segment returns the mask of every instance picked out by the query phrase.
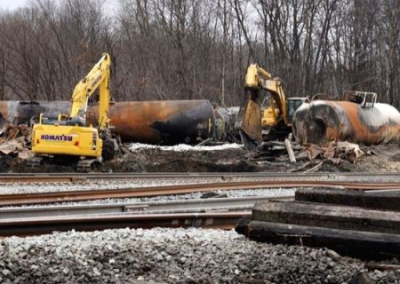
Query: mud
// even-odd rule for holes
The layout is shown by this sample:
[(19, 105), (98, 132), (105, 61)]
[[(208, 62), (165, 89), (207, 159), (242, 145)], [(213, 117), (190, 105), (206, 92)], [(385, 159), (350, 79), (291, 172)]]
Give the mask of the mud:
[[(141, 149), (133, 152), (129, 152), (111, 161), (105, 163), (99, 171), (106, 172), (264, 172), (301, 172), (313, 167), (323, 160), (317, 159), (311, 162), (307, 161), (299, 161), (296, 163), (290, 163), (284, 154), (272, 161), (268, 159), (256, 159), (253, 152), (240, 148), (238, 149), (229, 149), (218, 151), (186, 151), (180, 152), (168, 151), (157, 149)], [(365, 153), (369, 153), (356, 162), (352, 163), (346, 160), (340, 160), (339, 165), (325, 159), (322, 165), (317, 171), (322, 172), (396, 172), (400, 171), (400, 146), (398, 142), (389, 144), (376, 146), (360, 146)], [(76, 171), (75, 164), (66, 162), (63, 166), (59, 163), (55, 164), (48, 164), (38, 168), (27, 167), (24, 160), (19, 159), (17, 155), (0, 155), (0, 172), (71, 172)], [(308, 165), (302, 168), (302, 165)]]
[(389, 144), (370, 147), (363, 147), (362, 150), (367, 151), (371, 151), (372, 155), (365, 157), (355, 164), (348, 168), (354, 171), (358, 171), (373, 172), (371, 171), (380, 172), (396, 172), (400, 171), (400, 142), (394, 142)]
[(228, 150), (209, 152), (197, 152), (193, 151), (177, 152), (158, 150), (141, 150), (123, 157), (125, 161), (112, 168), (118, 168), (119, 171), (131, 171), (136, 169), (139, 170), (151, 172), (214, 172), (248, 172), (259, 171), (256, 162), (252, 161), (245, 156), (249, 153), (247, 151), (240, 149), (230, 149)]

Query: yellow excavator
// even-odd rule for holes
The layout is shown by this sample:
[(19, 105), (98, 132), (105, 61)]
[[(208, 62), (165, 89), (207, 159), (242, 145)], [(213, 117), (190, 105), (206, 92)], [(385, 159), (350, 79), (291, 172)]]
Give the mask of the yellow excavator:
[[(238, 120), (240, 129), (240, 133), (242, 141), (245, 147), (249, 149), (254, 149), (265, 140), (285, 139), (291, 131), (291, 123), (294, 112), (304, 102), (305, 98), (300, 98), (296, 97), (288, 99), (282, 87), (282, 83), (278, 78), (274, 77), (268, 72), (256, 64), (249, 64), (245, 77), (245, 99), (239, 110)], [(266, 108), (262, 115), (262, 104), (265, 98), (265, 92), (261, 92), (264, 91), (271, 94), (270, 105)]]
[[(74, 157), (78, 159), (77, 167), (78, 171), (86, 171), (98, 166), (104, 160), (109, 160), (113, 158), (118, 150), (118, 144), (116, 140), (111, 137), (108, 113), (110, 102), (110, 73), (111, 60), (109, 54), (105, 53), (99, 61), (86, 76), (75, 86), (72, 97), (72, 106), (69, 116), (60, 115), (56, 118), (52, 117), (47, 117), (43, 114), (40, 115), (39, 122), (33, 126), (32, 137), (32, 150), (35, 157), (28, 162), (28, 165), (37, 166), (41, 164), (44, 158), (60, 158), (65, 160), (69, 158)], [(86, 119), (89, 98), (94, 94), (98, 89), (99, 99), (99, 111), (98, 128), (86, 124)]]

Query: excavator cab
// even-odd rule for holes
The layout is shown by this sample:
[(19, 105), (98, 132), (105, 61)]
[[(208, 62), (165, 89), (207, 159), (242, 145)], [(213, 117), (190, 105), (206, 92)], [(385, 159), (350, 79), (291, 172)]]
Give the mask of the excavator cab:
[(278, 124), (278, 120), (280, 116), (280, 112), (275, 103), (272, 97), (268, 95), (263, 95), (266, 97), (265, 98), (262, 109), (262, 116), (261, 125), (263, 130), (274, 126)]
[(289, 126), (293, 125), (292, 124), (294, 114), (299, 107), (303, 104), (306, 99), (307, 98), (299, 97), (291, 97), (293, 98), (289, 98), (287, 102), (288, 106), (287, 105), (288, 113), (288, 119), (290, 123)]
[(51, 125), (59, 125), (80, 126), (85, 126), (85, 124), (84, 120), (80, 117), (72, 117), (72, 118), (67, 115), (63, 114), (59, 114), (56, 116), (52, 115), (48, 115), (45, 113), (41, 113), (39, 117), (39, 121), (38, 124)]
[(270, 106), (264, 109), (263, 114), (261, 125), (262, 125), (262, 132), (263, 140), (265, 141), (277, 139), (277, 140), (281, 139), (286, 136), (291, 131), (291, 127), (294, 114), (297, 109), (302, 105), (306, 98), (296, 97), (288, 98), (286, 102), (287, 116), (288, 119), (286, 124), (282, 117), (279, 110), (275, 104), (274, 106), (274, 100), (270, 99)]

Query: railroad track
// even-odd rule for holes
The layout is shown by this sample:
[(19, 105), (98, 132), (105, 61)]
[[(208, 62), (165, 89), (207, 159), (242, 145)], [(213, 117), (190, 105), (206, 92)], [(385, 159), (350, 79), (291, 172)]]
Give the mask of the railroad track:
[(400, 182), (392, 183), (375, 183), (375, 184), (356, 182), (324, 181), (306, 181), (302, 180), (282, 181), (275, 181), (229, 182), (210, 183), (202, 184), (191, 184), (168, 186), (147, 187), (137, 188), (113, 189), (91, 190), (60, 191), (54, 192), (46, 192), (11, 194), (4, 194), (0, 195), (0, 206), (24, 205), (35, 204), (54, 203), (114, 198), (124, 198), (147, 197), (166, 195), (174, 195), (198, 192), (220, 191), (225, 190), (254, 189), (277, 188), (291, 188), (308, 187), (331, 188), (339, 188), (365, 190), (385, 190), (400, 189)]
[(224, 180), (240, 177), (247, 178), (265, 178), (306, 177), (310, 178), (327, 177), (360, 178), (373, 176), (398, 178), (400, 181), (400, 173), (367, 173), (359, 172), (331, 173), (277, 173), (255, 172), (242, 172), (195, 173), (188, 173), (183, 173), (84, 173), (42, 173), (18, 174), (12, 173), (0, 174), (0, 183), (45, 182), (72, 182), (84, 180), (91, 180), (104, 179), (108, 180), (127, 179), (179, 179), (202, 178), (214, 178)]
[[(239, 198), (234, 203), (232, 199), (206, 199), (201, 201), (189, 200), (185, 201), (96, 205), (55, 206), (15, 208), (0, 208), (0, 236), (41, 234), (74, 229), (79, 230), (96, 230), (128, 227), (132, 228), (175, 227), (194, 227), (232, 229), (241, 217), (248, 217), (252, 214), (250, 209), (256, 200), (273, 199), (264, 197)], [(311, 180), (315, 177), (324, 176), (370, 177), (371, 174), (342, 173), (338, 174), (268, 174), (255, 173), (209, 174), (177, 174), (140, 174), (136, 175), (128, 174), (106, 175), (106, 179), (131, 178), (142, 178), (151, 179), (156, 178), (219, 177), (224, 181), (213, 183), (133, 188), (93, 190), (85, 190), (8, 194), (0, 194), (0, 206), (43, 204), (57, 203), (69, 201), (79, 201), (114, 198), (145, 197), (164, 195), (171, 195), (211, 191), (245, 189), (286, 188), (310, 187), (317, 188), (339, 188), (356, 189), (370, 191), (387, 191), (400, 189), (400, 182), (380, 183), (373, 184), (360, 182)], [(60, 178), (75, 179), (79, 178), (98, 179), (105, 176), (97, 174), (91, 174), (82, 176), (67, 174), (56, 174), (48, 176), (50, 180), (58, 182)], [(229, 177), (276, 177), (280, 180), (236, 182), (230, 182)], [(9, 182), (14, 179), (20, 181), (22, 177), (10, 175), (1, 175), (0, 182), (4, 177)], [(50, 181), (42, 174), (33, 176), (35, 180)], [(304, 179), (284, 180), (284, 177), (292, 177), (300, 176)], [(381, 176), (400, 177), (396, 174), (378, 174)], [(30, 179), (27, 174), (25, 181)], [(274, 199), (284, 198), (281, 196)]]
[(0, 219), (0, 236), (10, 236), (14, 235), (23, 236), (44, 234), (51, 233), (55, 231), (67, 231), (73, 229), (79, 231), (89, 231), (122, 228), (151, 228), (158, 227), (181, 228), (196, 227), (216, 229), (230, 229), (234, 228), (239, 219), (245, 217), (251, 217), (251, 211), (244, 211), (242, 212), (192, 213), (158, 214), (139, 214), (96, 215), (92, 216), (86, 215), (61, 216), (12, 219)]
[(0, 219), (49, 217), (60, 216), (83, 215), (99, 215), (122, 214), (160, 214), (193, 213), (237, 211), (250, 211), (257, 201), (274, 200), (286, 201), (293, 200), (293, 196), (284, 195), (280, 196), (267, 197), (259, 196), (232, 198), (217, 198), (199, 199), (168, 201), (145, 202), (127, 203), (97, 204), (84, 204), (49, 206), (23, 207), (0, 208)]
[(290, 196), (277, 196), (274, 197), (217, 198), (173, 201), (165, 201), (142, 203), (108, 204), (28, 207), (0, 208), (0, 236), (20, 235), (21, 236), (50, 233), (54, 231), (67, 231), (72, 229), (82, 231), (131, 227), (129, 228), (178, 227), (194, 227), (228, 229), (233, 229), (240, 218), (250, 216), (252, 208), (257, 201), (270, 200), (279, 200), (284, 201), (294, 199)]

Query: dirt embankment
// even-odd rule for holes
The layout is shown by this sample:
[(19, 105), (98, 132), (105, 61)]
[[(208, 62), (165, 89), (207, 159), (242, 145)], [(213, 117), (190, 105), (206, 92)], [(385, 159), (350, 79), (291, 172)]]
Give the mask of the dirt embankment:
[[(257, 172), (261, 171), (274, 172), (301, 172), (309, 170), (328, 172), (344, 172), (348, 171), (367, 172), (395, 172), (400, 171), (400, 151), (399, 142), (383, 145), (367, 147), (360, 146), (365, 155), (353, 163), (345, 159), (341, 159), (337, 164), (330, 160), (317, 157), (313, 161), (301, 160), (290, 164), (286, 151), (282, 151), (267, 159), (240, 147), (228, 147), (216, 150), (206, 147), (199, 149), (192, 147), (174, 147), (170, 148), (156, 147), (137, 147), (110, 162), (106, 162), (100, 170), (106, 172)], [(75, 171), (75, 164), (71, 162), (44, 165), (39, 168), (34, 168), (26, 166), (24, 161), (17, 156), (0, 154), (0, 172), (68, 172)], [(313, 170), (316, 165), (320, 166)]]

